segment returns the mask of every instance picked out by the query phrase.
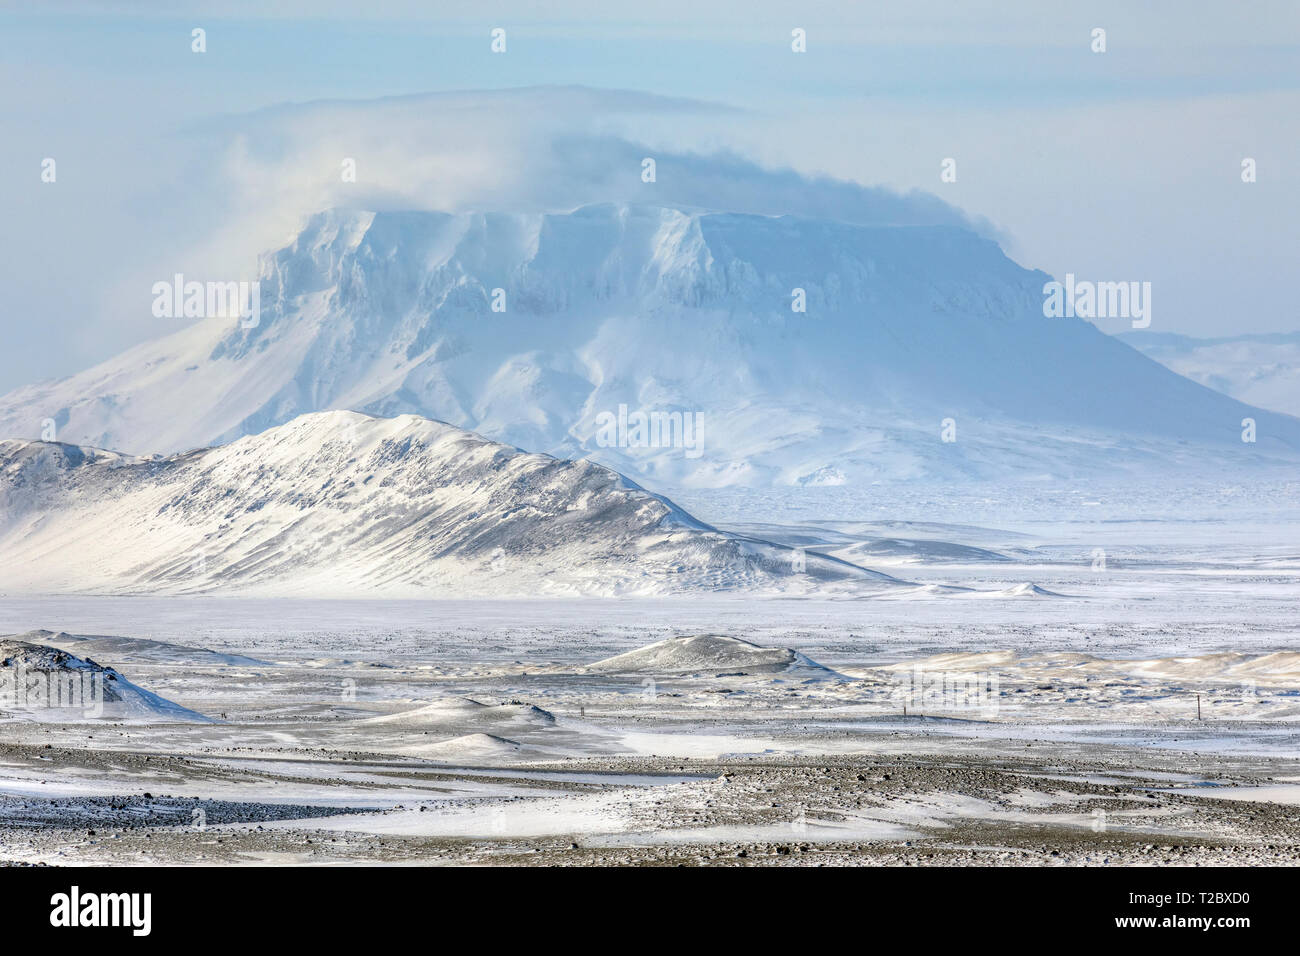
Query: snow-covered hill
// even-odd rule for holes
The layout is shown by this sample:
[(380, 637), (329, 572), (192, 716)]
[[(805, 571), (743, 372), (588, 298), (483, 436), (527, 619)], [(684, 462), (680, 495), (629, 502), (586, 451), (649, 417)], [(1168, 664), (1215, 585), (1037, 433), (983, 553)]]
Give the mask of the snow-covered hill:
[(1132, 332), (1119, 336), (1122, 340), (1179, 374), (1239, 400), (1256, 406), (1291, 415), (1300, 415), (1300, 332), (1276, 334), (1252, 334), (1228, 337), (1201, 339), (1170, 333)]
[(72, 722), (101, 719), (120, 721), (208, 721), (206, 717), (159, 696), (129, 681), (113, 668), (100, 665), (90, 658), (82, 658), (44, 642), (65, 639), (72, 636), (39, 630), (11, 637), (0, 637), (0, 720), (11, 719), (51, 722)]
[(799, 652), (784, 647), (762, 646), (727, 635), (693, 635), (668, 639), (593, 663), (583, 670), (590, 673), (626, 673), (681, 674), (727, 671), (733, 676), (774, 675), (812, 679), (842, 677)]
[(631, 595), (738, 588), (785, 593), (832, 591), (859, 594), (895, 588), (896, 580), (842, 561), (717, 531), (602, 466), (523, 452), (447, 425), (411, 416), (381, 419), (343, 411), (304, 415), (283, 426), (218, 447), (152, 460), (58, 443), (0, 440), (0, 592), (189, 593), (215, 591), (323, 596)]
[[(1022, 269), (991, 242), (960, 226), (883, 226), (606, 203), (563, 214), (462, 214), (332, 211), (315, 215), (289, 244), (263, 258), (260, 323), (250, 329), (230, 318), (159, 319), (160, 329), (187, 327), (64, 381), (17, 390), (0, 400), (0, 435), (36, 437), (49, 419), (60, 440), (149, 454), (231, 441), (315, 410), (345, 408), (386, 416), (408, 413), (430, 416), (533, 451), (592, 458), (657, 488), (845, 484), (886, 478), (1078, 475), (1169, 466), (1207, 470), (1300, 458), (1300, 420), (1251, 408), (1179, 376), (1082, 320), (1043, 317), (1043, 274)], [(656, 416), (672, 435), (638, 432), (638, 415)], [(1245, 417), (1257, 419), (1255, 444), (1240, 441)], [(801, 289), (807, 311), (793, 311)]]

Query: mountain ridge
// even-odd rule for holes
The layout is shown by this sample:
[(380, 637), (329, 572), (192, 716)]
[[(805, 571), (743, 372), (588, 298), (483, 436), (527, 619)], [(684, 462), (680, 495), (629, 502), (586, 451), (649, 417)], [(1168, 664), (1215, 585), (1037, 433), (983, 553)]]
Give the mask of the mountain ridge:
[(521, 451), (443, 423), (410, 416), (380, 420), (351, 411), (306, 414), (268, 432), (211, 448), (153, 460), (58, 443), (0, 440), (0, 585), (7, 593), (49, 593), (347, 595), (407, 597), (581, 595), (620, 596), (720, 590), (798, 594), (826, 590), (860, 595), (906, 583), (847, 562), (719, 531), (605, 467)]
[[(1300, 460), (1300, 420), (1253, 408), (1184, 379), (1080, 319), (1047, 319), (1041, 314), (1045, 274), (1016, 266), (992, 240), (951, 225), (874, 225), (606, 202), (558, 214), (326, 211), (312, 216), (292, 241), (261, 259), (261, 320), (253, 328), (209, 318), (64, 381), (17, 390), (0, 400), (0, 434), (32, 434), (47, 420), (76, 443), (165, 452), (234, 440), (323, 408), (349, 408), (380, 416), (419, 414), (532, 450), (569, 458), (587, 456), (659, 488), (831, 484), (914, 478), (1074, 476), (1103, 471)], [(705, 449), (692, 460), (681, 449), (601, 444), (596, 421), (623, 406), (633, 411), (702, 415)], [(1239, 435), (1243, 417), (1258, 419), (1258, 443), (1245, 448)], [(802, 290), (807, 312), (791, 311), (795, 290)], [(942, 438), (950, 418), (955, 441)]]

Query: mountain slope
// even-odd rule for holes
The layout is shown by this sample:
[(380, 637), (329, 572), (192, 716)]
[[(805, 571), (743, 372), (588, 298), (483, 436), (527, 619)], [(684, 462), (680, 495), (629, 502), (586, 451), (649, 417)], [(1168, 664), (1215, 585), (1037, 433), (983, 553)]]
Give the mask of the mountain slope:
[(55, 443), (0, 441), (0, 590), (7, 592), (185, 593), (223, 591), (269, 594), (400, 596), (643, 594), (738, 588), (788, 593), (830, 589), (860, 594), (900, 584), (890, 577), (839, 561), (717, 531), (601, 466), (524, 453), (445, 424), (410, 416), (377, 420), (350, 411), (304, 415), (283, 426), (218, 447), (152, 460)]
[(1275, 334), (1250, 334), (1230, 337), (1201, 339), (1170, 333), (1131, 332), (1118, 336), (1126, 343), (1179, 374), (1208, 387), (1258, 407), (1293, 415), (1300, 414), (1300, 332)]
[[(0, 434), (34, 436), (52, 418), (62, 439), (144, 454), (230, 441), (318, 409), (349, 408), (379, 415), (419, 413), (528, 449), (570, 457), (588, 455), (623, 472), (665, 486), (841, 484), (886, 478), (1069, 475), (1173, 465), (1210, 469), (1300, 458), (1300, 420), (1251, 408), (1178, 376), (1082, 320), (1042, 316), (1044, 274), (1019, 268), (993, 243), (957, 226), (875, 226), (629, 205), (602, 205), (548, 215), (333, 212), (316, 215), (290, 244), (262, 259), (261, 323), (248, 329), (229, 319), (190, 320), (190, 327), (62, 382), (22, 389), (0, 400)], [(698, 425), (698, 434), (647, 448), (644, 435), (607, 424), (640, 413), (674, 414)], [(1256, 444), (1239, 441), (1245, 416), (1259, 423)], [(807, 312), (791, 311), (794, 289), (805, 290)], [(941, 441), (942, 421), (952, 418), (956, 441)]]

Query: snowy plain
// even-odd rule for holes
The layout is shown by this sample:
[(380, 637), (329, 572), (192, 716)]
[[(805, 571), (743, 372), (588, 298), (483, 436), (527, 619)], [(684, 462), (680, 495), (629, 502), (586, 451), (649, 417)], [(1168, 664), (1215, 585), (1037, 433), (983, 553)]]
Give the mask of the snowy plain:
[[(749, 507), (750, 530), (772, 541), (864, 557), (918, 587), (852, 598), (723, 595), (525, 600), (341, 600), (199, 596), (7, 596), (0, 604), (0, 634), (49, 628), (45, 641), (118, 668), (128, 679), (216, 722), (34, 723), (17, 715), (7, 722), (0, 788), (9, 801), (64, 799), (62, 840), (7, 841), (6, 854), (25, 859), (122, 860), (118, 846), (151, 859), (231, 862), (495, 858), (495, 853), (690, 854), (779, 842), (913, 854), (920, 841), (995, 842), (1003, 852), (1031, 854), (1007, 834), (1053, 832), (1092, 840), (1103, 811), (1111, 839), (1225, 841), (1236, 852), (1290, 844), (1275, 832), (1255, 837), (1227, 806), (1268, 806), (1270, 827), (1293, 827), (1300, 798), (1300, 556), (1287, 482), (1244, 486), (1224, 480), (1122, 497), (1119, 489), (1008, 489), (987, 496), (986, 523), (948, 523), (908, 507), (922, 492), (839, 512), (853, 522)], [(915, 765), (1019, 768), (998, 794), (917, 779), (905, 792), (834, 801), (763, 799), (806, 784), (805, 763), (819, 774), (893, 761), (853, 786), (888, 787)], [(126, 844), (84, 836), (87, 801), (107, 797), (127, 805), (146, 792), (209, 807), (211, 829), (178, 844), (139, 845), (137, 828), (112, 818)], [(187, 809), (154, 802), (140, 816), (185, 835)], [(1072, 510), (1097, 520), (1045, 521), (1061, 496), (1099, 502)], [(699, 494), (690, 507), (724, 528), (728, 500)], [(40, 763), (44, 743), (68, 748), (69, 764), (51, 776)], [(757, 645), (750, 666), (745, 645), (729, 643), (711, 660), (699, 634)], [(1160, 517), (1158, 497), (1182, 513)], [(953, 509), (979, 514), (954, 493)]]

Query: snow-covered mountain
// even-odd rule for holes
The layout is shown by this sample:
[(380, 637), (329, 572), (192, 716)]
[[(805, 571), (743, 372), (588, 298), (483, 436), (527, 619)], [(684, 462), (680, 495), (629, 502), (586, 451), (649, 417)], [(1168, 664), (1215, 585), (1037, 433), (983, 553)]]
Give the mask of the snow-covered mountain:
[(1179, 374), (1208, 387), (1253, 405), (1291, 415), (1300, 415), (1300, 332), (1244, 335), (1204, 339), (1169, 333), (1135, 331), (1119, 336), (1122, 340)]
[(600, 465), (523, 452), (447, 425), (409, 415), (387, 420), (340, 411), (304, 415), (280, 427), (221, 446), (158, 459), (137, 458), (68, 444), (0, 440), (0, 588), (2, 592), (192, 593), (214, 591), (322, 596), (627, 595), (738, 588), (785, 593), (836, 591), (853, 594), (892, 589), (903, 582), (838, 560), (717, 531)]
[[(17, 390), (0, 400), (0, 435), (35, 437), (52, 421), (61, 440), (148, 454), (230, 441), (316, 410), (346, 408), (384, 416), (411, 413), (435, 418), (529, 450), (597, 460), (656, 488), (841, 484), (888, 478), (1077, 475), (1171, 465), (1203, 469), (1300, 459), (1300, 419), (1256, 410), (1179, 376), (1080, 319), (1043, 317), (1043, 274), (1018, 267), (993, 243), (960, 226), (883, 226), (606, 203), (563, 214), (462, 214), (332, 211), (316, 215), (288, 245), (262, 258), (261, 318), (253, 328), (229, 318), (159, 319), (160, 328), (187, 327), (66, 380)], [(1242, 443), (1242, 419), (1256, 419), (1256, 442)]]

